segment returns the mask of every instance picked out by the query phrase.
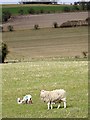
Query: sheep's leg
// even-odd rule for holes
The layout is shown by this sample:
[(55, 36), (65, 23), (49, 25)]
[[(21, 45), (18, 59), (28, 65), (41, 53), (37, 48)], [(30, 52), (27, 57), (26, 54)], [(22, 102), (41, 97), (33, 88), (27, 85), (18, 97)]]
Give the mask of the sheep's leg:
[(64, 102), (64, 108), (66, 108), (66, 98), (62, 98), (64, 99), (60, 99)]
[(57, 108), (58, 110), (60, 107), (60, 103)]
[(66, 108), (66, 101), (64, 101), (64, 108)]
[(49, 101), (47, 105), (48, 105), (48, 111), (50, 109), (50, 105), (49, 107), (50, 103)]
[(51, 110), (53, 107), (51, 103), (51, 105)]

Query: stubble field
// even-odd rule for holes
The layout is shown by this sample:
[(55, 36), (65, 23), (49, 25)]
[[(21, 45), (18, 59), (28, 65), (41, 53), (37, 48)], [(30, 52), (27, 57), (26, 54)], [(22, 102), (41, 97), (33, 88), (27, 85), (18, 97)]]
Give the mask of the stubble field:
[(34, 58), (38, 58), (57, 57), (73, 57), (77, 56), (81, 58), (83, 57), (83, 56), (82, 52), (87, 51), (88, 51), (88, 28), (86, 27), (77, 27), (75, 28), (66, 28), (61, 29), (61, 28), (56, 29), (52, 28), (45, 29), (33, 30), (26, 30), (10, 32), (3, 32), (3, 40), (8, 46), (8, 48), (10, 52), (7, 57), (7, 60), (12, 60), (25, 61), (29, 61)]

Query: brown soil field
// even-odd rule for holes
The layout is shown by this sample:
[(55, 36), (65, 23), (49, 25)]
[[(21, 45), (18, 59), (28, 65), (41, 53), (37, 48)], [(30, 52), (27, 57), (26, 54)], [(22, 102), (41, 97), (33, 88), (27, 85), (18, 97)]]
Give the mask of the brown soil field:
[(38, 24), (40, 28), (51, 27), (53, 27), (53, 23), (55, 22), (59, 23), (57, 24), (60, 25), (64, 22), (68, 21), (69, 20), (85, 20), (88, 16), (88, 12), (72, 12), (68, 13), (61, 13), (51, 14), (47, 14), (31, 15), (27, 15), (15, 16), (10, 19), (7, 23), (3, 24), (4, 28), (4, 30), (7, 30), (7, 26), (10, 25), (12, 25), (14, 28), (14, 30), (19, 30), (30, 29), (34, 28), (34, 25), (37, 24)]

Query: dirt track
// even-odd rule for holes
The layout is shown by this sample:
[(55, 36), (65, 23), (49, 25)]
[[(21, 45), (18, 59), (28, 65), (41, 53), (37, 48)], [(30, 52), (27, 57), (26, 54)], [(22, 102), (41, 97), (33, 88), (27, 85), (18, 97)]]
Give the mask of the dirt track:
[(15, 30), (30, 29), (32, 29), (35, 24), (37, 24), (41, 27), (39, 28), (48, 27), (52, 27), (54, 22), (56, 22), (60, 25), (64, 22), (68, 21), (69, 20), (82, 20), (87, 18), (88, 16), (88, 12), (73, 12), (71, 13), (65, 13), (51, 14), (44, 14), (34, 15), (30, 15), (18, 16), (14, 17), (7, 22), (8, 23), (3, 24), (4, 28), (4, 29), (8, 29), (7, 28), (8, 25), (12, 25), (13, 26)]

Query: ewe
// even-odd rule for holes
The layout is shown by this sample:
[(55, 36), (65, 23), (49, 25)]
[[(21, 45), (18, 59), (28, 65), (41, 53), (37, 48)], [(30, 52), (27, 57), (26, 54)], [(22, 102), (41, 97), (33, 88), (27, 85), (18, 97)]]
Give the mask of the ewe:
[(51, 110), (53, 108), (52, 104), (54, 104), (59, 103), (58, 107), (57, 108), (57, 109), (60, 108), (60, 103), (62, 102), (64, 102), (64, 108), (66, 108), (66, 91), (62, 89), (55, 89), (57, 90), (49, 91), (41, 90), (40, 97), (42, 98), (40, 99), (47, 103), (48, 107), (49, 110), (51, 106)]

